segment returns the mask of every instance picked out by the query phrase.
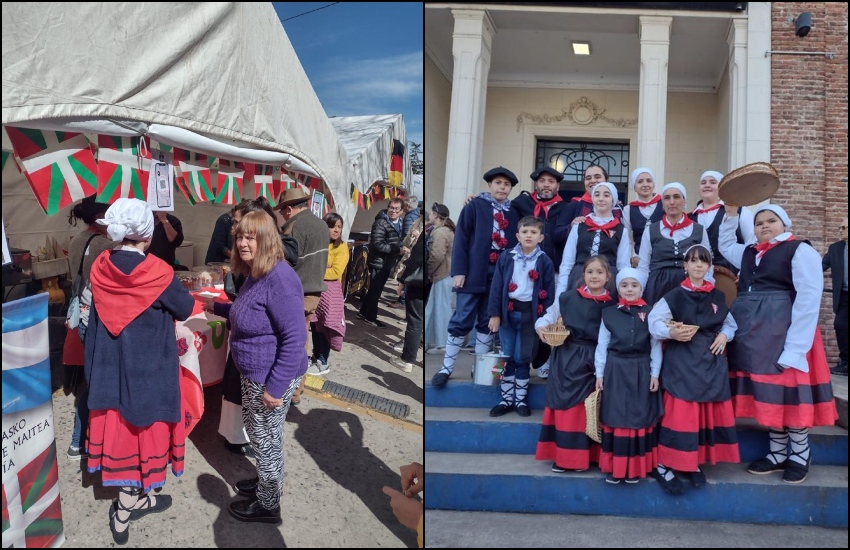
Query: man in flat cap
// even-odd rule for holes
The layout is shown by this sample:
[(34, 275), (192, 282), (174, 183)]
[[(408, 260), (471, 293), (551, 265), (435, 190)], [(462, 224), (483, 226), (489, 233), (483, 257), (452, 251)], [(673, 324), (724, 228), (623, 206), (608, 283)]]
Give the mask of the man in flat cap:
[[(301, 281), (304, 292), (304, 305), (305, 323), (309, 332), (310, 319), (319, 303), (321, 293), (326, 290), (324, 276), (327, 268), (329, 240), (327, 225), (323, 220), (312, 213), (309, 208), (311, 195), (300, 186), (296, 185), (282, 193), (275, 209), (280, 211), (285, 223), (282, 228), (283, 235), (290, 235), (298, 244), (298, 260), (293, 268)], [(304, 378), (292, 398), (292, 404), (299, 404), (304, 385)], [(309, 352), (307, 340), (304, 347)]]

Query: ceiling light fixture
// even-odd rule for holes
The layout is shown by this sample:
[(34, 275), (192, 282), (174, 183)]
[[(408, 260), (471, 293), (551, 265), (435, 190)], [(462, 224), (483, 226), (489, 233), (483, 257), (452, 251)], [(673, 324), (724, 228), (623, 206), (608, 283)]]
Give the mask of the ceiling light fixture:
[(591, 54), (589, 42), (581, 41), (573, 41), (571, 42), (574, 54), (577, 55), (589, 56)]

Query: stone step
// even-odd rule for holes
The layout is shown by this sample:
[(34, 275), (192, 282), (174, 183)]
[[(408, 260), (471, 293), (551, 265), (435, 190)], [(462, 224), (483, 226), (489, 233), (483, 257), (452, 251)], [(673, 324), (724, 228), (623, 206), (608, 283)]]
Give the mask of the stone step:
[(525, 454), (454, 453), (426, 452), (425, 506), (429, 509), (506, 512), (600, 515), (767, 524), (808, 525), (838, 528), (848, 526), (848, 470), (846, 466), (815, 466), (803, 484), (786, 484), (779, 474), (757, 476), (747, 473), (744, 466), (724, 464), (704, 467), (709, 482), (702, 489), (695, 489), (687, 481), (684, 495), (676, 497), (664, 493), (655, 480), (648, 478), (635, 485), (609, 485), (596, 467), (581, 473), (552, 473), (550, 462), (540, 462)]
[[(539, 436), (543, 410), (533, 410), (531, 417), (523, 418), (512, 412), (497, 418), (489, 417), (489, 408), (458, 408), (429, 406), (425, 410), (425, 451), (467, 453), (534, 454)], [(837, 427), (816, 427), (810, 433), (810, 442), (814, 464), (819, 465), (848, 466), (848, 434), (845, 429)], [(740, 451), (742, 463), (746, 464), (763, 457), (769, 452), (767, 430), (748, 419), (741, 419), (737, 421)]]

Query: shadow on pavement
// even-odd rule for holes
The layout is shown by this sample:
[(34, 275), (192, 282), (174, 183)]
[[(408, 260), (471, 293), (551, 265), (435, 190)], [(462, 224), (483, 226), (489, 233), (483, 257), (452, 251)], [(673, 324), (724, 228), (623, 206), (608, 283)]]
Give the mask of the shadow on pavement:
[(371, 381), (395, 393), (413, 398), (419, 402), (424, 404), (424, 391), (416, 382), (407, 377), (395, 372), (384, 370), (368, 364), (362, 364), (360, 368), (374, 375), (369, 377)]
[(388, 529), (409, 547), (417, 547), (416, 534), (400, 524), (393, 514), (388, 497), (382, 493), (382, 486), (400, 488), (400, 474), (391, 470), (384, 462), (363, 445), (363, 427), (358, 416), (348, 412), (325, 409), (314, 409), (305, 414), (293, 406), (288, 413), (287, 422), (297, 425), (294, 437), (322, 471), (335, 483), (357, 496)]
[[(241, 522), (230, 516), (228, 506), (233, 499), (230, 495), (230, 491), (224, 481), (212, 474), (201, 474), (197, 480), (199, 493), (204, 500), (218, 507), (220, 511), (212, 524), (214, 534), (215, 546), (219, 548), (241, 548), (245, 547), (274, 548), (287, 547), (278, 525)], [(241, 500), (238, 495), (235, 500)]]

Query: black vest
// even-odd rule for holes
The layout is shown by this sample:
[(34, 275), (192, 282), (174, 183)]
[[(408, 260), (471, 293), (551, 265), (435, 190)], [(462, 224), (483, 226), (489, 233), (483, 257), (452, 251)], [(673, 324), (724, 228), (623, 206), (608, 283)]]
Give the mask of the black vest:
[(650, 224), (650, 236), (652, 248), (652, 252), (650, 262), (650, 272), (662, 268), (683, 268), (684, 255), (688, 248), (694, 245), (702, 243), (704, 227), (694, 221), (691, 236), (683, 239), (677, 243), (670, 239), (666, 238), (661, 235), (661, 230), (667, 228), (662, 228), (662, 223), (659, 221)]
[(601, 313), (603, 309), (608, 307), (615, 303), (613, 300), (602, 302), (585, 298), (580, 295), (577, 290), (566, 290), (561, 295), (559, 301), (560, 312), (565, 326), (570, 329), (569, 340), (588, 342), (597, 342), (602, 317)]
[[(597, 255), (607, 258), (610, 266), (616, 269), (617, 263), (617, 255), (618, 247), (624, 233), (624, 226), (620, 222), (614, 229), (614, 235), (610, 238), (605, 230), (599, 232), (600, 240)], [(590, 257), (594, 238), (598, 231), (590, 230), (584, 222), (575, 227), (578, 232), (575, 260), (575, 266), (583, 266), (584, 262)]]
[(663, 208), (660, 202), (655, 205), (657, 206), (648, 220), (640, 211), (640, 207), (631, 205), (629, 206), (630, 212), (629, 220), (632, 228), (635, 254), (639, 253), (641, 240), (647, 223), (656, 222), (660, 221), (664, 213)]
[[(559, 216), (567, 209), (568, 203), (563, 201), (554, 204), (549, 208), (547, 216), (539, 218), (544, 224), (544, 240), (541, 244), (541, 248), (552, 261), (556, 269), (560, 264), (563, 252), (563, 243), (556, 243), (554, 237), (554, 230), (557, 224)], [(519, 220), (526, 216), (533, 216), (535, 208), (535, 201), (527, 191), (523, 191), (517, 198), (512, 201), (512, 208), (516, 210)]]
[(757, 252), (754, 246), (748, 246), (743, 253), (738, 285), (739, 292), (754, 291), (789, 291), (794, 293), (794, 289), (791, 262), (797, 249), (804, 241), (793, 240), (783, 242), (765, 253), (757, 267), (755, 263)]
[(603, 308), (602, 317), (606, 327), (611, 333), (611, 338), (608, 349), (619, 354), (649, 354), (651, 349), (650, 334), (647, 319), (651, 306), (631, 306), (628, 310), (624, 307), (613, 307)]
[[(725, 216), (725, 208), (722, 204), (717, 210), (713, 221), (706, 229), (713, 257), (712, 264), (727, 268), (737, 275), (738, 271), (719, 251), (718, 241), (719, 235), (719, 229)], [(744, 240), (740, 228), (740, 220), (736, 232), (737, 243), (743, 244)], [(698, 223), (698, 214), (693, 213), (689, 213), (688, 217), (696, 223)]]
[(713, 336), (720, 332), (724, 321), (729, 311), (723, 292), (715, 289), (707, 293), (690, 291), (678, 286), (663, 297), (672, 313), (672, 319), (686, 324), (699, 326), (698, 331), (708, 333)]

